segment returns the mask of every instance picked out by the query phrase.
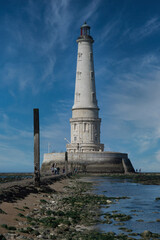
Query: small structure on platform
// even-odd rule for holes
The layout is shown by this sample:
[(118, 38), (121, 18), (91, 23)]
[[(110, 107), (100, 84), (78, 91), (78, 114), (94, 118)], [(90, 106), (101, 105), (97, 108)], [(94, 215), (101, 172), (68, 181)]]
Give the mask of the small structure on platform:
[[(77, 40), (78, 46), (77, 64), (76, 77), (75, 89), (74, 104), (72, 108), (72, 118), (70, 119), (71, 129), (71, 143), (66, 145), (68, 156), (68, 166), (69, 170), (77, 169), (81, 171), (96, 173), (120, 173), (135, 172), (131, 162), (128, 158), (128, 154), (124, 153), (114, 152), (110, 152), (104, 151), (104, 145), (100, 141), (100, 128), (101, 120), (99, 117), (99, 109), (96, 96), (95, 78), (94, 67), (93, 54), (93, 50), (92, 45), (94, 41), (90, 34), (90, 27), (85, 22), (81, 27), (81, 33)], [(65, 153), (47, 153), (49, 154), (44, 154), (44, 158), (41, 171), (49, 171), (51, 164), (56, 163), (60, 166), (63, 166), (65, 163)]]

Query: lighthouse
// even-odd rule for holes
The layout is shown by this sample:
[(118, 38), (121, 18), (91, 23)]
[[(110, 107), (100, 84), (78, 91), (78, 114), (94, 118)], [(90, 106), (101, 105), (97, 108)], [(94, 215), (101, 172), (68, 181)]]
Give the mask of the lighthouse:
[(78, 46), (75, 89), (74, 99), (74, 103), (72, 109), (72, 118), (70, 119), (71, 133), (71, 141), (66, 146), (67, 152), (60, 152), (48, 153), (44, 154), (44, 157), (42, 166), (41, 171), (45, 173), (50, 172), (51, 166), (56, 163), (62, 169), (66, 165), (66, 170), (72, 172), (75, 167), (79, 172), (98, 173), (125, 173), (134, 172), (134, 169), (130, 160), (127, 153), (104, 151), (104, 144), (101, 144), (100, 139), (100, 130), (101, 120), (99, 117), (99, 109), (96, 94), (95, 77), (93, 55), (93, 50), (92, 46), (94, 41), (90, 34), (90, 27), (85, 22), (81, 27), (80, 35), (77, 40)]
[(77, 62), (75, 87), (74, 104), (72, 108), (72, 118), (70, 119), (71, 131), (71, 143), (67, 145), (67, 152), (79, 152), (104, 151), (104, 145), (100, 143), (100, 128), (101, 120), (99, 117), (99, 110), (96, 96), (95, 75), (94, 69), (93, 50), (92, 46), (94, 41), (90, 34), (90, 26), (85, 22), (81, 27), (80, 35), (77, 40), (78, 46)]

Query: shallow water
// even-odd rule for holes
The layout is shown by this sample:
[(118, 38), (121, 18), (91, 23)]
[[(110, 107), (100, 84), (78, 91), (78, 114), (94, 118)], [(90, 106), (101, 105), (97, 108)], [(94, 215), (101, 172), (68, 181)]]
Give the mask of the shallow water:
[(34, 177), (31, 175), (25, 175), (27, 174), (23, 175), (9, 175), (5, 174), (7, 175), (0, 175), (0, 183), (2, 183), (14, 181), (26, 179), (30, 179)]
[(155, 221), (160, 218), (160, 200), (158, 201), (154, 200), (158, 197), (160, 197), (160, 186), (154, 185), (145, 185), (133, 183), (128, 179), (115, 179), (107, 177), (95, 177), (91, 179), (96, 183), (94, 192), (97, 194), (102, 194), (108, 197), (119, 197), (126, 196), (130, 199), (123, 199), (119, 200), (116, 204), (111, 204), (109, 208), (102, 208), (102, 212), (107, 212), (112, 213), (112, 211), (118, 211), (118, 213), (122, 213), (133, 216), (131, 217), (133, 218), (128, 221), (123, 222), (125, 226), (114, 226), (117, 222), (113, 220), (113, 224), (101, 224), (97, 226), (101, 229), (100, 230), (108, 232), (109, 231), (113, 231), (117, 233), (122, 233), (123, 231), (118, 229), (121, 227), (125, 227), (132, 230), (136, 233), (141, 233), (146, 230), (156, 233), (160, 233), (160, 222)]

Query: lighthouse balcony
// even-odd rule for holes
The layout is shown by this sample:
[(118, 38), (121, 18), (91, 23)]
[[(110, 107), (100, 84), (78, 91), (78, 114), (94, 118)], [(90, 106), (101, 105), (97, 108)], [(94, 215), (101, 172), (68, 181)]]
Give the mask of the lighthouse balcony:
[(72, 144), (68, 144), (66, 145), (67, 151), (68, 152), (103, 152), (104, 150), (104, 144), (87, 143), (70, 143)]

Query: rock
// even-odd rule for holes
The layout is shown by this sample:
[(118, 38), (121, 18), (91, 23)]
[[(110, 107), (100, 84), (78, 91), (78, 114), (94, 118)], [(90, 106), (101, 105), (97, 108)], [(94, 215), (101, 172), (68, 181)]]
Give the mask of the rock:
[(139, 222), (144, 222), (144, 220), (142, 219), (139, 219), (135, 221)]
[(111, 231), (106, 233), (109, 235), (114, 236), (115, 234), (115, 233)]
[(106, 200), (107, 203), (110, 204), (113, 202), (110, 200)]
[(141, 236), (146, 237), (151, 237), (152, 236), (152, 232), (151, 232), (147, 230), (145, 230), (141, 235)]
[(115, 223), (114, 226), (124, 226), (125, 224), (121, 222), (117, 223)]
[(70, 216), (68, 219), (71, 223), (73, 220)]
[(37, 238), (42, 239), (42, 235), (38, 235)]
[(138, 233), (131, 233), (128, 235), (133, 236), (138, 236), (140, 234)]

